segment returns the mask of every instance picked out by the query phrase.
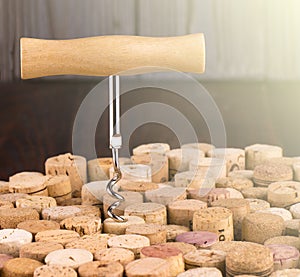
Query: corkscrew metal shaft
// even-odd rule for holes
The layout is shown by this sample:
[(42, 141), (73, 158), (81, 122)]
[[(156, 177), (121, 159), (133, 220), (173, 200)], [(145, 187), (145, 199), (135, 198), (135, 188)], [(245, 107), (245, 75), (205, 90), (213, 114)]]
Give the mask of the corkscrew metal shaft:
[(119, 160), (119, 155), (118, 151), (122, 145), (122, 139), (120, 131), (120, 77), (117, 75), (113, 76), (109, 76), (109, 125), (110, 147), (112, 150), (112, 156), (113, 162), (114, 174), (112, 178), (108, 183), (106, 189), (111, 196), (117, 200), (108, 207), (107, 213), (110, 217), (116, 221), (123, 222), (127, 220), (122, 217), (115, 214), (113, 210), (119, 206), (124, 199), (124, 197), (116, 192), (114, 189), (115, 184), (122, 178), (122, 174), (120, 169)]

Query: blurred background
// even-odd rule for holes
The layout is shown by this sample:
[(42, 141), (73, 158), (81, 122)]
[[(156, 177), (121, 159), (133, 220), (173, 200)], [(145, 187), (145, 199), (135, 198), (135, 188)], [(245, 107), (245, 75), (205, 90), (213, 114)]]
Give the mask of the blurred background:
[[(113, 35), (172, 36), (203, 32), (206, 40), (206, 73), (201, 75), (193, 75), (211, 94), (222, 114), (227, 134), (227, 146), (232, 147), (244, 147), (257, 142), (283, 146), (285, 156), (300, 156), (300, 128), (297, 122), (300, 118), (300, 2), (296, 0), (130, 0), (50, 0), (0, 0), (0, 172), (0, 178), (5, 179), (17, 171), (26, 170), (43, 170), (43, 164), (46, 158), (57, 154), (72, 151), (72, 131), (75, 115), (82, 101), (89, 91), (102, 79), (97, 77), (64, 76), (21, 81), (20, 76), (19, 40), (22, 36), (51, 39), (65, 39), (90, 36)], [(173, 147), (178, 147), (178, 138), (167, 126), (153, 123), (138, 127), (130, 138), (130, 147), (149, 142), (168, 142)], [(99, 156), (109, 156), (107, 124), (107, 114), (104, 114), (99, 123), (95, 142)], [(182, 107), (192, 124), (197, 127), (198, 141), (210, 142), (210, 135), (207, 127), (200, 115), (191, 113), (188, 105)], [(149, 95), (140, 91), (134, 91), (121, 101), (123, 110), (135, 105), (135, 101), (149, 100)], [(172, 103), (178, 101), (166, 94), (164, 101)], [(164, 94), (154, 90), (151, 93), (154, 98)]]

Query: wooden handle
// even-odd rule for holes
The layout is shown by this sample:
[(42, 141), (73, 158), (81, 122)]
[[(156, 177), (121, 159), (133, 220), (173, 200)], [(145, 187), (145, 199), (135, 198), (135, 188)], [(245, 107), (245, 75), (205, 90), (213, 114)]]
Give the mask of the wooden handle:
[[(203, 33), (174, 37), (149, 37), (127, 36), (104, 36), (65, 40), (47, 40), (28, 38), (21, 38), (21, 75), (22, 79), (26, 79), (47, 76), (71, 74), (72, 75), (106, 76), (119, 74), (123, 75), (159, 71), (164, 71), (168, 68), (177, 71), (199, 73), (203, 73), (205, 66), (205, 45)], [(129, 73), (123, 72), (127, 70), (133, 70)]]

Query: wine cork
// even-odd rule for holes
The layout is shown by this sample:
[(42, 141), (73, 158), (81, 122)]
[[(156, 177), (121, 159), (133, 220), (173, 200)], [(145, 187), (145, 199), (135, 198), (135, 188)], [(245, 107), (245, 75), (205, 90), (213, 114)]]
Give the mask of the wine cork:
[(125, 216), (123, 217), (127, 220), (126, 221), (118, 222), (113, 219), (109, 218), (105, 219), (103, 223), (103, 229), (104, 233), (107, 233), (119, 235), (125, 234), (126, 228), (130, 226), (131, 225), (143, 224), (146, 222), (141, 217), (135, 216)]
[(198, 189), (189, 189), (187, 190), (188, 198), (190, 199), (194, 199), (206, 202), (208, 206), (211, 206), (211, 202), (212, 202), (219, 199), (226, 199), (230, 198), (230, 193), (227, 189), (219, 188), (213, 188), (206, 193), (204, 194)]
[(80, 236), (94, 234), (94, 233), (101, 232), (101, 219), (102, 218), (93, 216), (86, 215), (84, 216), (78, 216), (70, 217), (65, 219), (60, 222), (60, 225), (62, 229), (73, 230), (77, 232)]
[(269, 185), (267, 195), (268, 202), (273, 206), (276, 207), (285, 207), (289, 205), (291, 205), (300, 201), (300, 182), (288, 181), (284, 181), (282, 182), (276, 182)]
[(88, 174), (88, 178), (90, 182), (99, 181), (109, 180), (109, 171), (113, 164), (112, 158), (106, 157), (104, 158), (99, 158), (91, 160), (90, 159), (87, 163)]
[(274, 272), (269, 276), (271, 277), (296, 277), (300, 276), (300, 269), (286, 269), (282, 270), (278, 270)]
[(18, 224), (17, 227), (18, 229), (22, 229), (27, 231), (31, 233), (34, 237), (38, 232), (49, 230), (59, 230), (60, 228), (60, 224), (54, 221), (46, 220), (27, 220)]
[(69, 153), (65, 154), (59, 155), (54, 157), (48, 158), (45, 163), (45, 168), (46, 174), (54, 176), (57, 175), (65, 175), (69, 176), (71, 184), (72, 190), (72, 195), (75, 197), (81, 197), (81, 191), (83, 184), (87, 182), (86, 161), (85, 157), (80, 156), (76, 156)]
[(203, 178), (210, 178), (214, 179), (214, 180), (219, 178), (226, 177), (226, 161), (223, 159), (213, 158), (209, 157), (207, 158), (198, 159), (194, 160), (191, 160), (189, 164), (189, 171), (191, 171), (195, 172)]
[(169, 264), (169, 270), (170, 268), (169, 276), (176, 276), (180, 273), (184, 271), (184, 263), (183, 256), (182, 252), (178, 249), (174, 247), (166, 245), (152, 245), (154, 246), (145, 247), (141, 249), (141, 258), (150, 258), (148, 257), (160, 258), (165, 259)]
[(162, 225), (154, 224), (150, 224), (144, 223), (146, 224), (139, 224), (131, 225), (126, 228), (126, 234), (132, 234), (141, 235), (147, 237), (150, 241), (150, 245), (164, 243), (166, 242), (166, 228)]
[(292, 166), (293, 170), (293, 174), (295, 182), (296, 181), (300, 181), (300, 163), (299, 161), (295, 161)]
[(267, 240), (275, 236), (279, 236), (283, 234), (285, 228), (283, 219), (279, 215), (260, 213), (253, 213), (246, 216), (243, 221), (242, 228), (242, 238), (247, 241), (254, 242), (262, 244)]
[(63, 203), (68, 200), (72, 199), (72, 192), (69, 193), (65, 195), (54, 197), (58, 206), (62, 206)]
[(247, 200), (249, 202), (250, 208), (250, 213), (253, 213), (260, 210), (265, 210), (270, 208), (270, 206), (269, 202), (268, 202), (264, 200), (258, 199), (246, 198), (248, 199), (244, 199)]
[(215, 184), (216, 188), (233, 188), (239, 191), (253, 187), (253, 182), (250, 180), (246, 178), (242, 178), (224, 177), (226, 178), (221, 178), (216, 180)]
[[(82, 205), (82, 199), (80, 198), (73, 197), (71, 198), (62, 200), (59, 205), (62, 206), (67, 206)], [(57, 199), (56, 200), (57, 202)]]
[(80, 265), (84, 264), (93, 260), (93, 255), (89, 251), (82, 249), (63, 249), (59, 250), (56, 250), (49, 253), (45, 258), (45, 262), (47, 265), (51, 265), (55, 264), (65, 266), (72, 267), (73, 269), (77, 269)]
[(288, 166), (284, 165), (265, 162), (265, 163), (259, 165), (255, 167), (253, 175), (253, 180), (256, 185), (262, 187), (267, 187), (272, 183), (280, 181), (289, 181), (293, 179), (293, 170)]
[(46, 187), (46, 182), (49, 176), (45, 176), (38, 172), (21, 172), (14, 175), (9, 178), (9, 191), (15, 193), (33, 193), (41, 191), (45, 189)]
[(215, 148), (215, 146), (211, 144), (205, 143), (190, 143), (186, 144), (183, 144), (181, 147), (181, 149), (187, 149), (200, 150), (204, 152), (206, 157), (207, 155), (208, 157), (208, 153), (210, 150)]
[(91, 215), (99, 217), (100, 215), (100, 211), (98, 207), (81, 205), (75, 205), (73, 206), (64, 206), (52, 207), (44, 209), (43, 208), (42, 215), (43, 219), (52, 220), (58, 222), (60, 222), (65, 219), (69, 217), (85, 215)]
[(0, 194), (4, 194), (9, 193), (9, 182), (0, 180)]
[(151, 167), (151, 178), (152, 182), (158, 183), (162, 183), (168, 181), (169, 179), (169, 166), (168, 157), (164, 155), (152, 153), (151, 154), (147, 154), (135, 156), (132, 156), (131, 159), (134, 164), (142, 164), (147, 165)]
[(216, 148), (209, 151), (208, 152), (208, 156), (216, 158), (225, 159), (226, 163), (226, 176), (230, 172), (237, 170), (244, 170), (245, 168), (245, 152), (243, 149), (235, 148)]
[(271, 251), (266, 247), (262, 245), (254, 243), (249, 242), (245, 242), (242, 244), (233, 251), (229, 252), (226, 257), (226, 276), (230, 276), (229, 277), (242, 274), (251, 274), (259, 276), (269, 276), (273, 271), (273, 257)]
[(55, 242), (65, 245), (70, 242), (79, 238), (80, 237), (79, 234), (74, 231), (68, 230), (45, 230), (47, 231), (42, 231), (37, 233), (35, 236), (35, 241), (38, 242)]
[(13, 256), (5, 254), (0, 254), (0, 274), (2, 274), (2, 270), (5, 263), (9, 260), (14, 258)]
[(130, 262), (134, 260), (134, 253), (127, 249), (114, 247), (112, 248), (104, 249), (96, 251), (94, 255), (95, 260), (100, 261), (102, 265), (108, 264), (112, 262), (120, 262), (124, 267)]
[(19, 223), (28, 220), (35, 220), (39, 219), (39, 213), (35, 210), (31, 208), (1, 208), (0, 211), (0, 224), (1, 228), (5, 229), (6, 228), (16, 228)]
[(169, 203), (167, 207), (168, 215), (168, 223), (171, 224), (175, 224), (184, 226), (189, 227), (191, 228), (193, 220), (193, 217), (194, 213), (202, 209), (207, 208), (207, 203), (199, 200), (187, 199), (188, 200), (183, 200), (175, 201), (171, 203)]
[(177, 235), (181, 234), (182, 233), (187, 232), (191, 229), (188, 227), (179, 225), (169, 224), (167, 225), (165, 225), (166, 231), (166, 236), (167, 242), (171, 242), (175, 241)]
[(3, 201), (7, 201), (11, 202), (15, 207), (16, 201), (17, 199), (24, 198), (27, 196), (28, 196), (28, 194), (22, 193), (7, 193), (5, 194), (1, 194), (0, 196), (0, 200)]
[(72, 188), (71, 184), (70, 179), (68, 176), (64, 175), (58, 175), (56, 176), (49, 176), (49, 178), (46, 183), (47, 188), (49, 196), (54, 197), (58, 197), (69, 194), (72, 192)]
[(81, 194), (82, 200), (82, 204), (85, 205), (102, 205), (103, 203), (103, 197), (106, 193), (106, 188), (109, 181), (110, 180), (105, 180), (101, 181), (94, 181), (83, 185)]
[(124, 234), (126, 235), (121, 235), (110, 238), (107, 243), (109, 247), (119, 247), (124, 248), (130, 250), (134, 253), (136, 259), (140, 257), (140, 252), (143, 247), (150, 246), (150, 241), (147, 237), (139, 235), (131, 234)]
[(146, 223), (160, 224), (163, 225), (167, 224), (167, 214), (166, 207), (163, 205), (155, 203), (141, 203), (137, 204), (134, 204), (126, 207), (124, 213), (124, 215), (129, 216), (138, 216), (144, 219)]
[(45, 196), (27, 196), (24, 198), (18, 199), (16, 202), (16, 207), (19, 208), (31, 208), (35, 209), (38, 213), (41, 213), (42, 210), (46, 208), (53, 207), (57, 206), (56, 201), (54, 198)]
[(46, 188), (42, 190), (37, 192), (32, 193), (28, 193), (29, 195), (34, 196), (49, 196), (47, 188)]
[(256, 211), (256, 213), (263, 213), (279, 215), (284, 221), (291, 220), (293, 218), (291, 212), (283, 208), (279, 208), (273, 207), (272, 208)]
[(253, 170), (235, 170), (233, 171), (232, 171), (228, 173), (228, 177), (235, 178), (246, 178), (252, 181), (253, 177)]
[(34, 272), (33, 277), (55, 277), (62, 276), (73, 277), (77, 277), (77, 274), (75, 270), (69, 267), (58, 265), (43, 265), (43, 266), (36, 268)]
[(300, 219), (300, 203), (296, 203), (298, 204), (295, 204), (290, 207), (290, 211), (293, 217), (293, 218), (298, 219)]
[(197, 276), (206, 277), (222, 277), (222, 274), (220, 270), (216, 268), (204, 267), (200, 268), (198, 268), (190, 269), (184, 272), (179, 274), (178, 277), (199, 277)]
[(89, 262), (82, 265), (78, 268), (78, 272), (80, 277), (89, 277), (98, 276), (117, 277), (121, 277), (123, 276), (123, 272), (124, 270), (122, 265), (118, 262), (112, 262), (108, 264), (103, 265), (100, 261), (92, 261), (94, 262)]
[(244, 242), (238, 241), (219, 241), (210, 247), (211, 250), (219, 250), (224, 252), (228, 254), (229, 253), (235, 250), (235, 249), (244, 245)]
[(14, 208), (14, 207), (13, 203), (12, 203), (8, 201), (0, 200), (0, 208)]
[(256, 144), (248, 146), (245, 149), (245, 159), (246, 169), (252, 170), (258, 165), (269, 159), (278, 157), (282, 157), (283, 153), (283, 151), (281, 147), (263, 144)]
[(241, 240), (242, 236), (242, 224), (244, 217), (250, 213), (250, 205), (248, 201), (244, 199), (237, 199), (234, 198), (230, 199), (222, 199), (212, 202), (212, 207), (218, 207), (218, 206), (230, 209), (232, 211), (233, 215), (234, 235), (235, 240)]
[(192, 252), (190, 252), (184, 255), (185, 269), (190, 269), (200, 267), (213, 267), (218, 268), (224, 275), (225, 273), (225, 261), (226, 253), (222, 251), (218, 250), (213, 250), (199, 249), (201, 250), (196, 250)]
[(20, 257), (23, 258), (28, 258), (43, 262), (45, 257), (51, 252), (56, 250), (63, 249), (64, 249), (63, 245), (59, 243), (55, 242), (32, 242), (21, 246), (20, 251)]
[(1, 230), (0, 231), (0, 253), (10, 255), (14, 257), (18, 257), (21, 246), (30, 243), (32, 240), (32, 234), (24, 230), (14, 229), (3, 229)]
[(188, 243), (182, 242), (178, 242), (174, 241), (176, 242), (168, 242), (160, 245), (165, 245), (173, 247), (178, 248), (183, 254), (184, 255), (189, 252), (197, 250), (197, 248), (193, 245)]
[(300, 255), (298, 250), (294, 247), (280, 244), (272, 244), (266, 246), (272, 251), (274, 262), (274, 270), (279, 270), (293, 268), (297, 268), (299, 263), (299, 259)]
[(168, 151), (170, 150), (170, 146), (168, 144), (164, 143), (152, 143), (148, 144), (144, 144), (137, 147), (133, 148), (133, 155), (136, 156), (147, 154), (159, 154), (163, 155)]
[(145, 201), (148, 202), (152, 202), (164, 205), (167, 205), (172, 202), (178, 200), (182, 200), (186, 199), (187, 195), (186, 194), (186, 190), (187, 189), (183, 188), (163, 187), (155, 190), (147, 191), (145, 194)]
[(229, 241), (233, 240), (234, 236), (233, 231), (233, 215), (232, 211), (226, 208), (218, 207), (213, 207), (207, 208), (194, 213), (193, 220), (193, 231), (208, 231), (214, 233), (218, 235), (218, 241)]
[[(118, 207), (114, 209), (114, 214), (121, 216), (124, 215), (125, 208), (133, 204), (138, 203), (143, 203), (143, 197), (140, 193), (136, 192), (132, 192), (126, 191), (123, 192), (119, 192), (120, 195), (124, 197), (125, 201), (122, 201)], [(105, 194), (103, 197), (103, 207), (104, 217), (107, 218), (108, 218), (107, 211), (108, 207), (115, 202), (117, 200), (108, 194)]]
[(251, 198), (258, 199), (267, 200), (267, 194), (268, 188), (266, 187), (254, 187), (250, 188), (244, 189), (241, 191), (245, 199), (246, 198)]
[(4, 264), (1, 276), (6, 277), (24, 277), (33, 276), (35, 269), (43, 265), (41, 262), (32, 259), (24, 258), (15, 258), (9, 260)]
[[(123, 180), (128, 180), (146, 182), (151, 182), (152, 180), (152, 175), (151, 166), (142, 164), (132, 164), (128, 165), (121, 165), (120, 168), (122, 175)], [(111, 167), (109, 172), (110, 174), (110, 178), (112, 178), (114, 173), (114, 171), (113, 167)]]
[(207, 248), (211, 246), (217, 242), (218, 240), (218, 235), (214, 233), (210, 232), (202, 231), (194, 231), (192, 232), (188, 232), (177, 235), (176, 240), (178, 242), (185, 242), (193, 245), (197, 247), (196, 248), (200, 249), (201, 248)]
[(299, 235), (299, 229), (300, 223), (300, 219), (292, 219), (284, 222), (285, 224), (285, 230), (284, 235), (290, 236), (294, 236), (298, 237)]
[(278, 235), (280, 236), (274, 236), (269, 238), (269, 239), (264, 242), (264, 245), (277, 244), (282, 244), (291, 246), (297, 248), (299, 251), (300, 249), (300, 241), (298, 237), (290, 236), (284, 236)]
[(151, 277), (166, 277), (170, 276), (169, 274), (170, 270), (169, 268), (169, 264), (166, 260), (159, 258), (155, 258), (149, 257), (151, 258), (146, 258), (133, 261), (128, 264), (125, 268), (126, 276), (129, 277), (140, 277), (144, 276)]

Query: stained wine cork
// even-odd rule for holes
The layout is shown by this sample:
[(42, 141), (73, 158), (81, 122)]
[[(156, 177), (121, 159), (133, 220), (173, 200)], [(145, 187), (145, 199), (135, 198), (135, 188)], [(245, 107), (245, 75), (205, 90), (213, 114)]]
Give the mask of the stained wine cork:
[(262, 187), (267, 187), (272, 183), (280, 181), (289, 181), (293, 179), (293, 170), (288, 166), (284, 165), (265, 162), (255, 167), (253, 175), (253, 180), (256, 185)]
[(28, 258), (43, 262), (45, 257), (51, 252), (56, 250), (63, 249), (64, 249), (63, 245), (59, 243), (55, 242), (32, 242), (21, 246), (20, 251), (20, 257), (23, 258)]
[(160, 258), (165, 259), (169, 264), (169, 270), (170, 268), (169, 276), (176, 276), (180, 273), (184, 271), (184, 263), (183, 256), (182, 252), (178, 249), (177, 248), (166, 245), (152, 245), (154, 246), (145, 247), (141, 249), (141, 258), (150, 258), (148, 257)]
[[(143, 203), (143, 197), (140, 193), (136, 192), (133, 192), (126, 191), (122, 192), (119, 192), (119, 194), (123, 196), (125, 200), (126, 201), (122, 201), (118, 207), (114, 209), (114, 214), (119, 215), (124, 215), (125, 208), (133, 204), (138, 203)], [(115, 202), (117, 200), (108, 194), (105, 194), (103, 197), (103, 207), (104, 217), (107, 218), (108, 218), (107, 211), (108, 207)]]
[(168, 242), (160, 245), (165, 245), (177, 248), (183, 253), (183, 255), (192, 251), (195, 251), (197, 248), (193, 245), (188, 243), (182, 242), (178, 242), (174, 241), (176, 242)]
[(27, 220), (18, 224), (17, 227), (18, 229), (22, 229), (27, 231), (31, 233), (34, 237), (38, 232), (49, 230), (59, 230), (60, 228), (60, 224), (54, 221), (46, 220)]
[(35, 269), (43, 265), (41, 262), (32, 259), (24, 258), (15, 258), (9, 260), (4, 264), (1, 276), (6, 277), (26, 277), (33, 276)]
[(200, 267), (202, 268), (198, 268), (190, 269), (184, 272), (179, 274), (178, 277), (199, 277), (197, 276), (206, 277), (222, 277), (222, 273), (219, 269), (215, 268), (207, 267)]
[(218, 235), (214, 233), (210, 232), (202, 231), (194, 231), (192, 232), (188, 232), (177, 235), (176, 240), (178, 242), (185, 242), (193, 245), (197, 247), (196, 248), (200, 249), (201, 248), (207, 248), (211, 246), (217, 242), (218, 240)]
[(66, 195), (72, 192), (72, 188), (71, 184), (70, 179), (68, 176), (64, 175), (59, 175), (55, 176), (50, 176), (46, 183), (49, 196), (54, 197), (59, 197), (65, 195)]
[(149, 144), (144, 144), (133, 148), (133, 155), (136, 156), (147, 154), (160, 154), (164, 155), (166, 152), (170, 150), (170, 146), (168, 144), (164, 143), (151, 143)]
[(278, 270), (274, 272), (269, 276), (271, 277), (296, 277), (300, 276), (300, 269), (286, 269), (282, 270)]
[(207, 203), (199, 200), (189, 199), (185, 200), (181, 200), (170, 203), (169, 203), (167, 207), (168, 215), (168, 223), (171, 224), (175, 224), (184, 226), (189, 227), (191, 228), (193, 220), (193, 217), (194, 213), (202, 209), (207, 208)]
[(99, 232), (101, 232), (101, 218), (99, 217), (84, 215), (86, 216), (78, 216), (70, 217), (65, 219), (60, 222), (60, 225), (62, 229), (73, 230), (77, 232), (80, 236), (93, 234)]
[(28, 220), (34, 220), (39, 219), (39, 213), (35, 210), (31, 208), (1, 208), (0, 211), (0, 224), (1, 228), (16, 228), (19, 223)]
[(146, 258), (133, 261), (128, 264), (125, 268), (126, 276), (129, 277), (145, 277), (143, 276), (152, 277), (166, 277), (170, 276), (169, 273), (170, 269), (169, 268), (169, 264), (166, 260), (159, 258), (155, 258), (149, 257), (151, 258)]
[(300, 255), (298, 249), (294, 247), (286, 245), (280, 244), (272, 244), (266, 246), (272, 251), (274, 262), (274, 270), (279, 270), (293, 268), (297, 268), (299, 263), (299, 259)]
[(300, 219), (292, 219), (284, 222), (285, 224), (285, 230), (284, 235), (290, 236), (294, 236), (298, 237), (299, 235)]
[(250, 188), (244, 189), (241, 191), (245, 199), (246, 198), (251, 198), (258, 199), (267, 200), (267, 192), (268, 188), (260, 187), (254, 187)]
[(32, 234), (24, 230), (14, 229), (3, 229), (1, 230), (0, 231), (0, 253), (10, 255), (14, 257), (18, 257), (21, 246), (30, 243), (32, 240)]
[(131, 159), (134, 164), (142, 164), (147, 165), (151, 167), (151, 178), (152, 182), (159, 183), (161, 183), (165, 182), (169, 180), (169, 166), (168, 157), (164, 155), (152, 153), (150, 154), (145, 154), (136, 156), (132, 156)]
[(145, 192), (145, 201), (148, 202), (152, 202), (164, 205), (167, 205), (172, 202), (178, 200), (182, 200), (186, 199), (187, 195), (186, 194), (186, 190), (187, 189), (183, 188), (163, 187), (158, 189)]
[(99, 217), (100, 215), (100, 211), (98, 207), (81, 205), (75, 205), (73, 206), (66, 206), (52, 207), (44, 209), (43, 208), (42, 215), (43, 219), (52, 220), (58, 222), (60, 222), (65, 219), (69, 217), (85, 215), (91, 215)]
[(9, 191), (15, 193), (33, 193), (44, 190), (46, 187), (46, 182), (48, 178), (48, 176), (44, 176), (44, 175), (38, 172), (21, 172), (14, 175), (9, 178)]
[(51, 265), (55, 264), (65, 266), (72, 267), (73, 269), (77, 269), (80, 265), (84, 264), (93, 260), (93, 255), (89, 251), (82, 249), (63, 249), (59, 250), (56, 250), (49, 253), (45, 258), (45, 262), (47, 265)]
[(77, 277), (77, 274), (75, 270), (71, 268), (66, 266), (56, 265), (43, 265), (43, 266), (36, 268), (34, 272), (33, 277), (55, 277), (62, 276), (73, 277)]
[(124, 216), (125, 219), (127, 219), (126, 221), (118, 222), (110, 218), (105, 219), (103, 223), (103, 229), (104, 233), (107, 233), (119, 235), (125, 234), (126, 228), (130, 226), (131, 225), (143, 224), (146, 222), (141, 217), (135, 216)]
[(16, 202), (16, 207), (19, 208), (32, 208), (36, 210), (37, 212), (41, 213), (42, 210), (46, 208), (53, 207), (57, 206), (56, 201), (54, 198), (45, 196), (27, 196), (24, 198), (18, 199)]
[(137, 204), (134, 204), (126, 207), (124, 213), (124, 215), (129, 216), (138, 216), (144, 219), (146, 223), (160, 224), (162, 225), (167, 224), (167, 214), (166, 207), (163, 205), (155, 203), (141, 203)]
[(189, 189), (187, 190), (188, 198), (190, 199), (194, 199), (206, 202), (208, 206), (211, 206), (211, 202), (212, 202), (219, 199), (226, 199), (230, 198), (230, 193), (227, 189), (219, 188), (214, 188), (205, 193), (201, 193), (201, 190), (197, 189)]
[(205, 156), (207, 156), (209, 151), (212, 149), (216, 148), (215, 147), (214, 145), (206, 143), (190, 143), (186, 144), (183, 144), (181, 147), (181, 149), (187, 149), (200, 150), (204, 152), (205, 154)]
[(54, 157), (48, 158), (45, 163), (45, 168), (46, 174), (54, 176), (57, 175), (65, 175), (69, 176), (71, 184), (72, 190), (72, 195), (75, 197), (80, 197), (83, 184), (87, 182), (86, 161), (85, 157), (80, 156), (76, 156), (69, 153), (64, 154), (60, 155)]
[(204, 209), (194, 213), (193, 220), (193, 231), (207, 231), (212, 232), (218, 235), (219, 241), (230, 241), (234, 239), (233, 232), (233, 215), (232, 211), (226, 208), (218, 207), (213, 207)]
[(279, 215), (284, 221), (291, 220), (293, 218), (291, 212), (283, 208), (279, 208), (273, 207), (272, 208), (256, 211), (256, 213), (263, 213)]
[(190, 269), (200, 267), (213, 267), (218, 268), (224, 275), (225, 273), (225, 261), (226, 253), (222, 251), (218, 250), (209, 250), (201, 249), (191, 252), (190, 252), (184, 255), (185, 269)]
[(264, 200), (259, 199), (248, 198), (244, 200), (247, 200), (249, 202), (250, 208), (250, 213), (253, 213), (257, 211), (262, 210), (269, 209), (270, 207), (270, 206), (269, 202), (268, 202)]
[(245, 152), (243, 149), (235, 148), (216, 148), (214, 149), (213, 149), (208, 152), (208, 156), (216, 158), (225, 159), (226, 163), (226, 176), (230, 172), (237, 170), (244, 170), (245, 168)]
[(9, 182), (0, 180), (0, 194), (4, 194), (9, 193)]
[(128, 249), (113, 247), (114, 248), (110, 248), (96, 251), (94, 255), (95, 260), (100, 261), (102, 265), (108, 264), (112, 262), (120, 262), (124, 267), (130, 262), (134, 260), (134, 253)]
[(192, 171), (197, 172), (197, 174), (203, 177), (215, 179), (226, 177), (227, 174), (226, 169), (226, 160), (217, 158), (213, 158), (209, 157), (207, 158), (198, 159), (194, 160), (191, 160), (189, 166), (189, 170)]
[(177, 235), (181, 234), (182, 233), (187, 232), (191, 229), (188, 227), (179, 225), (169, 224), (167, 225), (165, 225), (166, 231), (167, 232), (166, 236), (167, 242), (171, 242), (175, 241)]
[(81, 265), (78, 269), (79, 277), (89, 277), (98, 276), (117, 277), (121, 277), (123, 276), (123, 272), (124, 270), (122, 265), (118, 262), (112, 262), (108, 264), (104, 264), (104, 265), (99, 261), (92, 261), (94, 262), (89, 262)]
[(58, 206), (62, 206), (63, 203), (68, 200), (72, 199), (72, 194), (71, 192), (65, 195), (54, 197)]
[(283, 234), (285, 228), (283, 219), (279, 215), (260, 213), (253, 213), (246, 216), (243, 221), (242, 228), (242, 238), (247, 241), (254, 242), (262, 244), (267, 240), (275, 236), (279, 236)]
[(236, 170), (232, 171), (228, 173), (228, 177), (237, 178), (246, 178), (250, 180), (252, 180), (253, 176), (253, 170)]
[(292, 246), (300, 250), (300, 241), (298, 237), (290, 236), (284, 236), (278, 235), (280, 236), (275, 236), (271, 237), (263, 243), (265, 244), (263, 245), (278, 244), (282, 244)]
[(150, 241), (150, 245), (164, 243), (166, 242), (166, 228), (162, 225), (154, 224), (150, 224), (144, 223), (146, 224), (139, 224), (131, 225), (126, 228), (126, 234), (132, 234), (141, 235), (147, 237)]
[(109, 179), (109, 170), (113, 165), (112, 158), (104, 157), (106, 158), (99, 158), (91, 160), (89, 160), (87, 164), (88, 174), (88, 178), (90, 182), (97, 181), (103, 181)]
[(233, 188), (239, 191), (253, 187), (253, 182), (250, 180), (246, 178), (240, 178), (228, 177), (224, 177), (226, 178), (221, 178), (216, 180), (215, 185), (218, 188)]
[(300, 201), (300, 182), (288, 181), (284, 181), (282, 182), (276, 182), (269, 185), (267, 195), (268, 202), (273, 206), (276, 207), (285, 207), (289, 205), (291, 205)]
[(259, 276), (269, 276), (273, 271), (273, 256), (270, 250), (266, 247), (262, 245), (254, 243), (248, 242), (244, 242), (241, 246), (237, 247), (234, 251), (229, 252), (226, 257), (226, 276), (230, 276), (229, 277), (242, 274), (251, 274)]
[(70, 242), (79, 238), (80, 237), (79, 234), (74, 231), (68, 230), (45, 230), (47, 231), (42, 231), (37, 233), (35, 236), (35, 241), (38, 242), (55, 242), (65, 245)]
[(281, 147), (263, 144), (255, 144), (246, 147), (245, 150), (246, 165), (246, 169), (252, 170), (258, 165), (269, 159), (278, 157), (282, 157), (283, 153), (283, 151)]
[(233, 215), (234, 235), (235, 240), (241, 240), (242, 236), (242, 224), (244, 217), (250, 213), (250, 205), (248, 201), (244, 199), (237, 199), (234, 198), (230, 199), (222, 199), (212, 202), (212, 207), (218, 207), (218, 206), (230, 209), (232, 211)]
[[(128, 180), (146, 182), (151, 182), (152, 180), (152, 175), (151, 166), (142, 164), (132, 164), (128, 165), (121, 165), (120, 168), (122, 175), (123, 180)], [(109, 172), (110, 174), (110, 178), (112, 178), (113, 177), (114, 171), (113, 167), (111, 167)]]
[(124, 248), (130, 250), (134, 253), (136, 259), (140, 257), (140, 251), (143, 247), (150, 246), (150, 241), (147, 237), (139, 235), (131, 234), (124, 234), (126, 235), (121, 235), (110, 238), (107, 243), (109, 247), (119, 247)]

